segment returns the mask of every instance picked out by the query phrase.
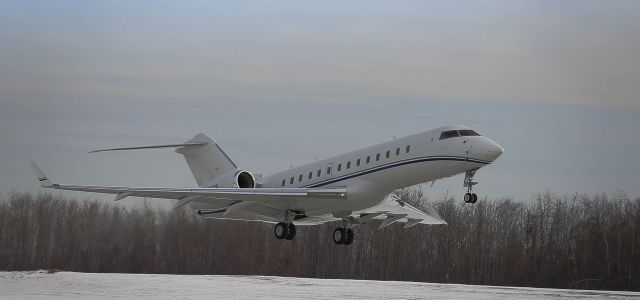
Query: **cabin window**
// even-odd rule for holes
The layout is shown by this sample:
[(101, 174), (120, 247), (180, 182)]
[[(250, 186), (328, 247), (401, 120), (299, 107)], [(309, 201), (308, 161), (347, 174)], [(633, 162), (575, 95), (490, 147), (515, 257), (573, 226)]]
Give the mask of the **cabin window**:
[(337, 169), (338, 172), (341, 171), (341, 164), (338, 164)]
[(361, 159), (357, 159), (356, 164), (356, 166), (360, 166)]
[(286, 179), (283, 179), (281, 183), (281, 187), (282, 185), (284, 188), (286, 181)]
[(314, 172), (309, 172), (308, 177), (308, 179), (312, 179), (313, 173)]
[(397, 157), (400, 153), (400, 148), (397, 148), (396, 151), (396, 155)]
[(320, 177), (321, 175), (321, 169), (318, 169), (317, 173), (317, 177)]
[(367, 156), (366, 159), (366, 160), (367, 165), (370, 161), (370, 156)]
[(350, 169), (351, 162), (349, 160), (346, 165), (346, 169)]
[(390, 156), (390, 151), (386, 151), (386, 158), (389, 158)]
[(300, 174), (298, 180), (300, 183), (302, 180), (303, 176), (304, 175)]
[(290, 184), (293, 184), (294, 182), (294, 177), (291, 177), (290, 180)]
[(460, 136), (457, 130), (449, 130), (451, 131), (446, 131), (442, 132), (440, 136), (440, 140), (456, 137)]
[(410, 151), (410, 145), (407, 145), (406, 148), (406, 153), (409, 153)]
[(329, 175), (331, 174), (331, 167), (330, 166), (328, 167), (327, 168), (326, 174)]
[(380, 157), (380, 153), (377, 153), (376, 156), (376, 161), (379, 161)]
[(459, 130), (459, 134), (462, 136), (481, 136), (478, 133), (472, 130), (468, 130), (469, 129), (465, 130)]

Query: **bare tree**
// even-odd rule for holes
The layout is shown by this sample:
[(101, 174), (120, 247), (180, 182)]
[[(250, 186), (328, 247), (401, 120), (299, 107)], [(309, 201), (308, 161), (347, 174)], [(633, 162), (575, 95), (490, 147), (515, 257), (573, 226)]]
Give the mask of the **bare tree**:
[(11, 193), (0, 197), (0, 270), (55, 269), (88, 272), (112, 272), (202, 274), (254, 274), (332, 278), (347, 278), (573, 288), (594, 288), (640, 290), (640, 199), (631, 200), (621, 192), (612, 197), (576, 195), (562, 197), (547, 193), (536, 195), (533, 201), (520, 201), (509, 198), (481, 201), (474, 205), (468, 205), (447, 196), (432, 202), (418, 189), (402, 189), (395, 194), (411, 205), (424, 209), (426, 201), (430, 202), (448, 222), (448, 226), (415, 226), (407, 230), (397, 223), (378, 231), (379, 220), (358, 227), (356, 241), (350, 247), (337, 247), (331, 241), (331, 233), (336, 225), (301, 226), (293, 242), (273, 239), (272, 225), (258, 222), (211, 220), (199, 218), (186, 209), (169, 211), (155, 210), (144, 203), (138, 207), (126, 208), (92, 200), (67, 199), (57, 194), (41, 194)]

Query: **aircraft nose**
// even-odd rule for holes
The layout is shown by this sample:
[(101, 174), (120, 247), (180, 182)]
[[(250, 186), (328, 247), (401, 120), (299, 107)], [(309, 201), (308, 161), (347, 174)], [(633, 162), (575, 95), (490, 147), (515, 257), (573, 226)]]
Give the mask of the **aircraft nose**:
[(495, 160), (504, 153), (504, 148), (500, 145), (494, 141), (490, 141), (485, 147), (485, 149), (488, 160), (493, 161)]

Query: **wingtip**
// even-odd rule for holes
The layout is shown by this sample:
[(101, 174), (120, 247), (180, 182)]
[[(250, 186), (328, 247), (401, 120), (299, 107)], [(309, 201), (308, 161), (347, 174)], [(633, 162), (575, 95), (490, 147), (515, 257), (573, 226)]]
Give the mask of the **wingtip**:
[(32, 161), (30, 161), (31, 166), (33, 170), (36, 175), (41, 187), (49, 187), (53, 186), (53, 184), (50, 180), (38, 166)]

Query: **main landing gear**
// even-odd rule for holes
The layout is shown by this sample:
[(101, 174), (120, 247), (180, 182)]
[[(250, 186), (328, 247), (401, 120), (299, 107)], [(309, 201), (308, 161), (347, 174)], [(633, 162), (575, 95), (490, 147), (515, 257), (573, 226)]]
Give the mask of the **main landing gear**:
[(290, 223), (280, 222), (275, 226), (274, 233), (276, 237), (276, 238), (281, 239), (291, 240), (295, 237), (296, 233), (296, 228), (294, 224)]
[(354, 238), (354, 233), (352, 229), (347, 227), (339, 227), (334, 230), (333, 235), (333, 241), (338, 245), (349, 245), (353, 242)]
[(470, 204), (476, 203), (478, 198), (476, 194), (472, 192), (472, 187), (479, 183), (473, 181), (473, 178), (475, 174), (478, 169), (474, 169), (466, 171), (465, 176), (464, 183), (463, 187), (467, 187), (467, 192), (464, 196), (464, 202), (467, 203), (472, 203)]

